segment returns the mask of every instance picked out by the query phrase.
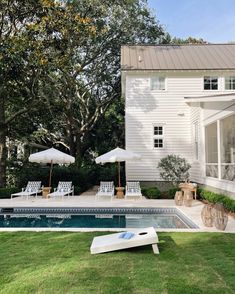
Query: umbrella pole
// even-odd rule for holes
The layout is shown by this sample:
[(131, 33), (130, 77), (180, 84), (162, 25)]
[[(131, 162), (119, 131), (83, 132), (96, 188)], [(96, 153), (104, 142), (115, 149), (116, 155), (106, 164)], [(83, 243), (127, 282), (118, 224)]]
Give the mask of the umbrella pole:
[(50, 170), (49, 179), (49, 187), (51, 187), (51, 183), (52, 173), (53, 161), (51, 160)]
[(119, 187), (121, 187), (121, 183), (120, 174), (120, 162), (118, 162), (118, 181)]

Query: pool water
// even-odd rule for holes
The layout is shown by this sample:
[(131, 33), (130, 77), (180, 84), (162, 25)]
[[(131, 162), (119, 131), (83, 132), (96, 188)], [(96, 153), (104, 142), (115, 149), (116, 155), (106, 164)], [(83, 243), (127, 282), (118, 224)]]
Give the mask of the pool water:
[(29, 214), (24, 215), (20, 214), (8, 215), (0, 215), (0, 227), (3, 228), (139, 228), (152, 226), (155, 228), (189, 228), (191, 227), (176, 214), (169, 214), (127, 214), (123, 215), (113, 214), (92, 214), (94, 215), (86, 214), (67, 214), (51, 215)]

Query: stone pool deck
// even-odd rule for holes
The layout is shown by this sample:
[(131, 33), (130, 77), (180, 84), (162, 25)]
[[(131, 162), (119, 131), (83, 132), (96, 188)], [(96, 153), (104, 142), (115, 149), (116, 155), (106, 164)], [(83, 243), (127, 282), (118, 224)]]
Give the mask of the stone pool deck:
[[(151, 207), (155, 208), (168, 207), (174, 207), (178, 209), (196, 224), (200, 229), (157, 229), (157, 231), (164, 231), (171, 232), (169, 231), (186, 232), (216, 232), (235, 233), (235, 219), (230, 216), (229, 217), (228, 223), (225, 231), (220, 231), (215, 228), (209, 228), (204, 226), (201, 220), (201, 211), (204, 205), (202, 202), (194, 200), (192, 206), (193, 207), (176, 206), (174, 200), (158, 199), (160, 200), (152, 200), (143, 198), (142, 200), (136, 199), (133, 200), (115, 199), (111, 201), (108, 199), (104, 199), (96, 200), (94, 193), (86, 193), (79, 196), (64, 197), (64, 200), (58, 199), (44, 199), (39, 195), (37, 199), (32, 197), (28, 200), (21, 197), (17, 197), (12, 199), (0, 199), (0, 208), (6, 207), (10, 208), (19, 207)], [(70, 228), (26, 228), (22, 228), (17, 230), (32, 231), (79, 231), (117, 231), (117, 229), (97, 228), (88, 229), (86, 228), (76, 228), (78, 229)], [(0, 231), (16, 231), (16, 228), (0, 228)]]

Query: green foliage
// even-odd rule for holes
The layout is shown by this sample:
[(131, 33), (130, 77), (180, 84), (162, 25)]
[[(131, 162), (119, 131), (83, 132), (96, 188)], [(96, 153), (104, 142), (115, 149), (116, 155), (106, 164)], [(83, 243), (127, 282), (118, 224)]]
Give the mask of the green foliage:
[[(103, 166), (94, 164), (89, 166), (79, 167), (75, 165), (72, 165), (68, 167), (62, 166), (54, 166), (52, 174), (52, 186), (53, 188), (57, 187), (59, 181), (71, 181), (75, 187), (75, 194), (77, 195), (85, 191), (95, 185), (99, 185), (100, 181), (117, 181), (117, 170), (115, 164), (105, 165)], [(49, 172), (49, 166), (41, 166), (37, 164), (28, 163), (22, 166), (15, 175), (15, 181), (16, 185), (20, 188), (25, 187), (28, 181), (33, 181), (38, 180), (42, 181), (42, 185), (48, 186)], [(122, 181), (124, 184), (124, 173), (122, 173)]]
[(182, 157), (172, 154), (161, 159), (158, 165), (158, 166), (161, 170), (160, 175), (164, 180), (169, 181), (171, 181), (175, 186), (178, 182), (188, 180), (189, 176), (189, 172), (188, 171), (191, 167), (189, 163), (187, 162), (185, 158), (180, 158)]
[(7, 188), (0, 188), (0, 199), (3, 198), (9, 198), (12, 196), (10, 195), (17, 192), (21, 192), (20, 191), (18, 188), (14, 187), (11, 187)]
[(208, 201), (212, 203), (219, 203), (223, 204), (223, 205), (228, 211), (235, 212), (235, 200), (223, 194), (218, 194), (210, 191), (204, 190), (203, 189), (200, 193), (200, 197), (203, 199)]
[(145, 187), (141, 189), (143, 190), (142, 191), (143, 195), (150, 199), (157, 199), (161, 198), (161, 194), (160, 190), (156, 187)]
[(185, 39), (174, 37), (175, 38), (170, 38), (170, 42), (168, 43), (175, 44), (207, 44), (209, 43), (201, 38), (199, 38), (189, 37)]
[[(151, 12), (145, 0), (117, 1), (82, 0), (78, 1), (32, 0), (2, 0), (0, 4), (1, 15), (0, 26), (1, 43), (0, 50), (0, 103), (0, 128), (4, 133), (0, 138), (1, 143), (5, 145), (6, 135), (12, 140), (16, 139), (25, 143), (35, 143), (47, 146), (56, 146), (63, 151), (65, 147), (82, 165), (88, 159), (89, 164), (94, 156), (117, 146), (123, 145), (124, 139), (124, 104), (121, 98), (120, 50), (122, 44), (153, 43), (162, 43), (165, 38), (165, 31)], [(6, 148), (3, 149), (0, 168), (0, 186), (5, 186), (6, 162)]]
[(177, 188), (172, 188), (168, 190), (168, 195), (170, 199), (174, 199), (175, 195), (177, 191), (180, 191), (180, 189), (176, 187)]

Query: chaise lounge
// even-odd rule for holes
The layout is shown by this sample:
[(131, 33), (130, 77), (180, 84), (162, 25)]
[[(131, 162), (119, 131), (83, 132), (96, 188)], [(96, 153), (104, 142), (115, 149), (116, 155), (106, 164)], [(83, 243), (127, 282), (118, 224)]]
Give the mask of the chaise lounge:
[(100, 187), (98, 188), (98, 192), (96, 193), (96, 197), (94, 198), (99, 199), (99, 197), (110, 197), (111, 199), (112, 200), (114, 196), (114, 186), (113, 182), (105, 182), (101, 181), (100, 183)]
[(64, 196), (74, 196), (74, 186), (72, 186), (72, 182), (65, 182), (59, 181), (57, 188), (55, 188), (53, 193), (48, 194), (48, 198), (49, 197), (51, 198), (56, 197), (54, 198), (61, 197), (63, 200)]
[(127, 199), (129, 197), (140, 197), (140, 199), (142, 199), (142, 195), (141, 191), (140, 184), (139, 182), (127, 182), (126, 184), (126, 188), (125, 199)]
[(28, 200), (30, 195), (31, 196), (35, 195), (36, 199), (37, 197), (37, 195), (42, 192), (41, 181), (28, 181), (26, 188), (22, 188), (22, 191), (17, 193), (11, 194), (11, 199), (13, 199), (13, 197), (25, 196)]

